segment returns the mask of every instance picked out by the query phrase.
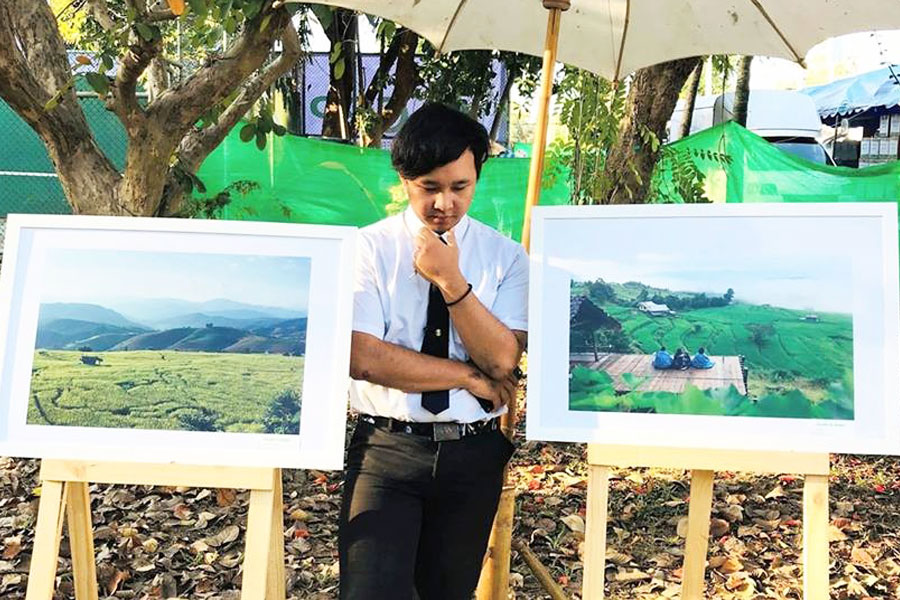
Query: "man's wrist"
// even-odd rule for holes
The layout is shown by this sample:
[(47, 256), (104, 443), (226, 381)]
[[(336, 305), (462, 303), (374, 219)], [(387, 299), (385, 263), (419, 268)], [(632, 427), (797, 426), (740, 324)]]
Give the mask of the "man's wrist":
[(464, 295), (468, 290), (468, 283), (461, 273), (460, 273), (444, 282), (439, 283), (439, 288), (445, 301), (449, 303), (456, 301)]

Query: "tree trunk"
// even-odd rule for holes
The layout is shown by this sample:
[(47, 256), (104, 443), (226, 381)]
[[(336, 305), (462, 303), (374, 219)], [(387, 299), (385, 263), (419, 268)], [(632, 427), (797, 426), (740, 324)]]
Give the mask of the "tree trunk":
[(735, 94), (734, 101), (734, 121), (746, 128), (747, 122), (748, 104), (750, 92), (750, 72), (753, 55), (743, 55), (739, 60)]
[(611, 151), (606, 160), (602, 187), (598, 192), (597, 196), (601, 203), (643, 203), (649, 187), (650, 177), (658, 157), (659, 149), (654, 150), (644, 139), (645, 130), (654, 133), (658, 139), (663, 139), (666, 125), (673, 111), (680, 92), (688, 76), (701, 61), (701, 57), (693, 57), (668, 62), (638, 70), (634, 75), (626, 102), (625, 115), (621, 123), (618, 143)]
[(494, 116), (489, 134), (491, 140), (496, 142), (496, 140), (501, 124), (509, 105), (511, 89), (515, 80), (513, 73), (508, 72), (506, 81), (499, 100), (496, 112)]
[[(330, 82), (323, 119), (322, 136), (349, 140), (351, 128), (350, 116), (354, 99), (356, 54), (355, 46), (358, 24), (354, 11), (343, 9), (335, 9), (332, 20), (325, 32), (331, 43), (331, 52), (340, 47), (340, 58), (329, 65)], [(339, 64), (342, 72), (337, 73)]]
[[(369, 147), (380, 147), (384, 134), (399, 118), (419, 83), (419, 75), (415, 52), (418, 46), (419, 36), (410, 30), (405, 30), (401, 33), (395, 34), (400, 36), (397, 47), (397, 64), (395, 72), (393, 91), (390, 98), (372, 125), (367, 135)], [(367, 94), (367, 99), (374, 100), (375, 93)]]
[(685, 99), (684, 112), (680, 133), (681, 138), (689, 136), (692, 123), (693, 110), (694, 110), (703, 68), (703, 61), (701, 60), (692, 72), (688, 81), (688, 93)]

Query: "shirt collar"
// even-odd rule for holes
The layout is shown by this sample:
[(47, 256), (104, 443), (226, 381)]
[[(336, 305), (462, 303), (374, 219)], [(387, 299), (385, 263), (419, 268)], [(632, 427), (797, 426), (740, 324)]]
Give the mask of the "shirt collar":
[[(404, 212), (402, 217), (404, 222), (404, 225), (410, 236), (414, 238), (425, 224), (419, 218), (409, 205)], [(455, 235), (458, 243), (462, 242), (470, 226), (470, 218), (466, 213), (453, 229)]]

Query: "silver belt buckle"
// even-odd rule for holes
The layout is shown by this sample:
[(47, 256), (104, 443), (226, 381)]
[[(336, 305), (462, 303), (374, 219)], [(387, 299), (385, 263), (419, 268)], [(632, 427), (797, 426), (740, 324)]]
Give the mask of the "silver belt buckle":
[(434, 423), (433, 428), (433, 438), (435, 442), (459, 440), (461, 437), (458, 423)]

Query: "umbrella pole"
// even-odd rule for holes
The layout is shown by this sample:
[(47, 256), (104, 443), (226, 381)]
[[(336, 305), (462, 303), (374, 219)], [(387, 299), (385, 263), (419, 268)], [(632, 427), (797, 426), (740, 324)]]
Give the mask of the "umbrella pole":
[(531, 210), (539, 202), (545, 157), (553, 79), (557, 53), (561, 16), (562, 12), (569, 8), (569, 0), (543, 0), (544, 7), (549, 8), (548, 23), (543, 60), (542, 78), (537, 107), (537, 120), (532, 148), (532, 157), (530, 166), (522, 235), (522, 243), (526, 249), (530, 250)]
[[(539, 200), (544, 164), (550, 104), (562, 12), (569, 8), (571, 0), (542, 0), (544, 7), (548, 9), (548, 23), (543, 60), (543, 71), (537, 109), (537, 118), (528, 183), (522, 241), (527, 251), (530, 244), (530, 221), (531, 207), (537, 204)], [(510, 484), (508, 474), (505, 470), (503, 487), (486, 557), (476, 593), (476, 600), (506, 600), (508, 595), (512, 533), (515, 508), (515, 486)], [(508, 413), (502, 419), (502, 428), (507, 437), (512, 438), (516, 428), (516, 406), (511, 402)]]

